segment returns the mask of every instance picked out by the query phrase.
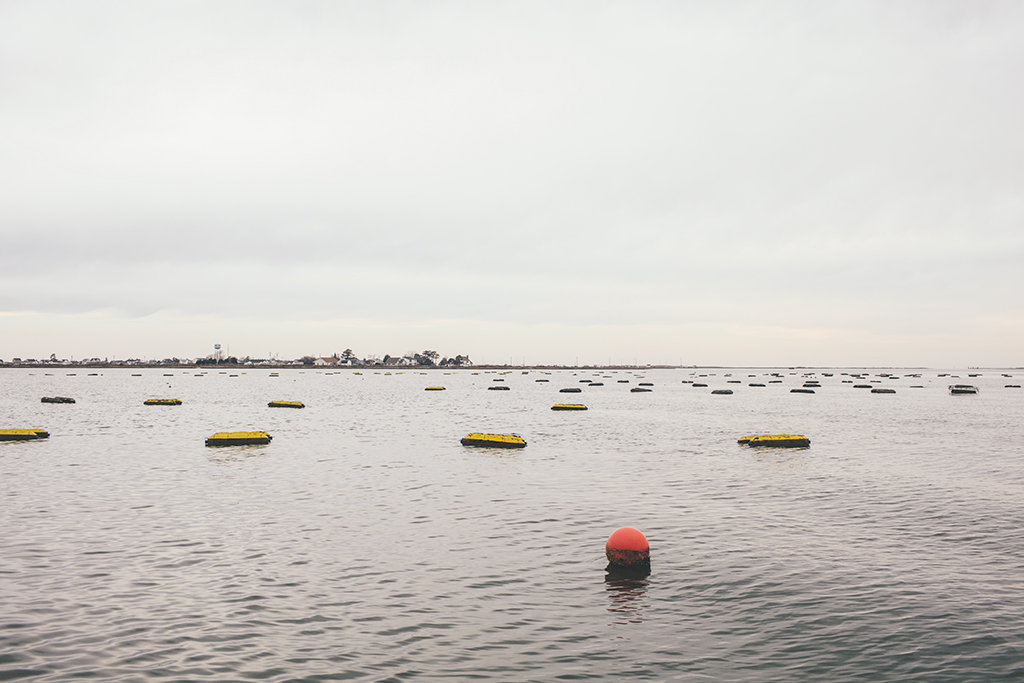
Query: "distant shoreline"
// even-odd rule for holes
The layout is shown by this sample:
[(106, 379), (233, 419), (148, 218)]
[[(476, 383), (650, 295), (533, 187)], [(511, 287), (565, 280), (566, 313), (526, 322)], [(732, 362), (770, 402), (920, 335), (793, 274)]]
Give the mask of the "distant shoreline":
[[(85, 369), (150, 370), (185, 369), (214, 370), (277, 370), (320, 371), (324, 370), (337, 371), (385, 370), (443, 371), (447, 372), (464, 370), (539, 371), (567, 370), (606, 371), (632, 371), (673, 369), (678, 370), (734, 370), (738, 369), (810, 371), (847, 369), (870, 370), (880, 369), (891, 370), (910, 370), (921, 371), (952, 368), (933, 368), (922, 366), (868, 366), (846, 365), (818, 366), (754, 365), (721, 366), (701, 365), (680, 366), (676, 365), (586, 365), (575, 366), (557, 365), (473, 365), (469, 366), (365, 365), (348, 366), (277, 364), (262, 364), (258, 365), (236, 364), (201, 365), (188, 363), (149, 365), (129, 365), (106, 363), (95, 363), (70, 365), (37, 363), (33, 364), (17, 363), (2, 363), (0, 368), (58, 370)], [(978, 367), (956, 368), (967, 370), (1024, 370), (1024, 367), (1007, 366), (1003, 367)]]
[[(657, 369), (698, 369), (697, 366), (648, 365), (640, 366), (629, 365), (573, 366), (551, 365), (482, 365), (460, 366), (394, 365), (347, 365), (343, 366), (321, 365), (265, 364), (254, 365), (240, 364), (197, 365), (193, 364), (128, 365), (105, 363), (95, 363), (70, 365), (46, 364), (3, 363), (0, 368), (39, 369), (106, 369), (133, 370), (186, 369), (212, 370), (216, 369), (245, 370), (271, 369), (276, 370), (339, 370), (434, 370), (450, 371), (465, 370), (634, 370)], [(704, 368), (714, 369), (718, 366), (700, 366)]]

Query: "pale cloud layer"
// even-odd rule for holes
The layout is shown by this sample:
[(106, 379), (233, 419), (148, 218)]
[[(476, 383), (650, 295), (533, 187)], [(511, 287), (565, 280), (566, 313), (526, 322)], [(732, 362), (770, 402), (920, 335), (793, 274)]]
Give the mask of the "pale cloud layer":
[(1024, 338), (1024, 87), (1024, 7), (1016, 3), (597, 3), (33, 2), (0, 4), (0, 310), (20, 315), (0, 315), (0, 355), (200, 355), (215, 341), (231, 342), (238, 353), (393, 352), (428, 347), (485, 360), (659, 362), (947, 365), (1020, 365)]

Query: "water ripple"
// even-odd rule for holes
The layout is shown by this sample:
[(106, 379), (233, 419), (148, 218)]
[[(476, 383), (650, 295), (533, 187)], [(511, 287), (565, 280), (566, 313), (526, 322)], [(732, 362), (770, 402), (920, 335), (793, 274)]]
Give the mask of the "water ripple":
[[(493, 375), (443, 374), (446, 392), (423, 392), (439, 375), (288, 372), (273, 380), (263, 372), (172, 379), (182, 407), (153, 409), (140, 404), (167, 384), (159, 373), (45, 377), (7, 370), (1, 374), (0, 411), (11, 425), (46, 426), (53, 436), (45, 442), (0, 444), (0, 680), (289, 681), (447, 679), (548, 681), (601, 679), (761, 681), (873, 680), (976, 681), (1023, 677), (1024, 601), (1018, 588), (1024, 565), (1024, 466), (1015, 447), (1024, 399), (987, 385), (975, 402), (948, 397), (942, 379), (922, 376), (923, 389), (882, 397), (855, 391), (835, 373), (813, 397), (788, 394), (803, 378), (780, 370), (785, 382), (711, 401), (708, 392), (727, 382), (723, 372), (706, 374), (707, 391), (682, 384), (690, 371), (607, 372), (606, 387), (584, 388), (585, 413), (553, 412), (559, 389), (594, 374), (502, 375), (509, 392), (486, 392)], [(603, 541), (624, 524), (643, 529), (652, 543), (652, 574), (638, 579), (606, 574)], [(811, 435), (811, 449), (763, 452), (736, 445), (737, 435), (790, 430)], [(276, 436), (269, 446), (205, 449), (203, 439), (215, 430), (265, 428)], [(464, 449), (457, 440), (470, 431), (518, 432), (530, 442), (522, 452)], [(266, 409), (271, 399), (304, 400), (303, 412)], [(73, 407), (38, 403), (46, 395), (76, 395)], [(650, 394), (628, 393), (637, 380), (655, 383)]]

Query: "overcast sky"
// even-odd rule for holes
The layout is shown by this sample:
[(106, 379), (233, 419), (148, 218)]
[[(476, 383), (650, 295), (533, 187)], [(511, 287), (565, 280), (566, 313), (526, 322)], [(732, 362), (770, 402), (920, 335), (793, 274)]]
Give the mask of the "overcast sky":
[(2, 0), (0, 7), (0, 358), (199, 356), (222, 342), (236, 355), (395, 354), (428, 348), (482, 362), (840, 365), (1024, 366), (1024, 2), (257, 2), (67, 2)]

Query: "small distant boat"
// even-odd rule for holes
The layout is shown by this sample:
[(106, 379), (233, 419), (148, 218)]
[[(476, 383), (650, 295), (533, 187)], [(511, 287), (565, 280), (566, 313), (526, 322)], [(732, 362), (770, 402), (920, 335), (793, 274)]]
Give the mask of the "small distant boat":
[(950, 395), (975, 395), (979, 393), (978, 388), (972, 385), (955, 384), (948, 387)]

